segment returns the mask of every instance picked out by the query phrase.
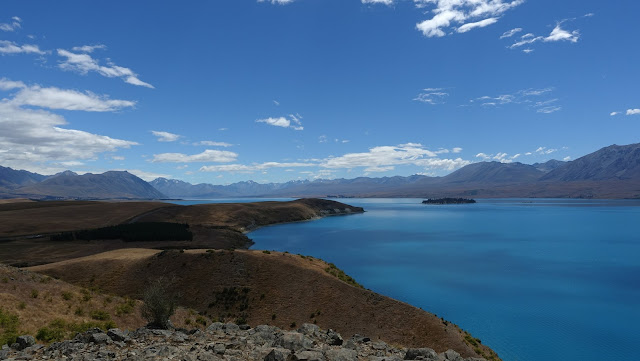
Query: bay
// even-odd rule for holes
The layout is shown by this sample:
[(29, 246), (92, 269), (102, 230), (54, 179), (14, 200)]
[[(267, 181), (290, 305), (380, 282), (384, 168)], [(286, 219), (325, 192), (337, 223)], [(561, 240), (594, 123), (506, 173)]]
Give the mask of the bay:
[(494, 349), (505, 361), (637, 359), (640, 289), (640, 202), (628, 200), (575, 200), (535, 199), (479, 200), (478, 204), (441, 206), (423, 205), (420, 199), (346, 199), (345, 203), (366, 208), (367, 213), (261, 228), (248, 235), (256, 242), (253, 249), (265, 249), (310, 255), (335, 263), (367, 288), (424, 309), (457, 324)]

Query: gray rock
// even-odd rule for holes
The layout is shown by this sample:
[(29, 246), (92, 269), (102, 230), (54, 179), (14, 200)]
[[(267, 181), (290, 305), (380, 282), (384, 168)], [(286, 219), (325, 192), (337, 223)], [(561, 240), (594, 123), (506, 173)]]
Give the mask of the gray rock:
[(247, 331), (245, 330), (250, 330), (251, 328), (252, 327), (246, 324), (242, 324), (244, 325), (239, 325), (240, 330)]
[(108, 330), (107, 334), (113, 341), (117, 341), (124, 342), (128, 340), (128, 338), (124, 332), (117, 328), (113, 328), (113, 329)]
[(308, 323), (304, 323), (297, 331), (308, 336), (315, 336), (319, 334), (320, 328), (316, 325)]
[(213, 350), (216, 354), (223, 355), (225, 352), (226, 348), (224, 344), (220, 343), (216, 343), (214, 346)]
[(224, 324), (220, 322), (215, 322), (213, 323), (207, 327), (206, 331), (219, 331), (224, 330)]
[(345, 349), (330, 349), (325, 352), (327, 361), (357, 361), (357, 353), (355, 350)]
[(411, 348), (407, 350), (404, 360), (416, 360), (419, 358), (422, 360), (438, 361), (438, 354), (433, 350), (429, 348)]
[(16, 342), (19, 346), (15, 349), (17, 350), (23, 350), (28, 347), (35, 345), (35, 338), (32, 336), (28, 335), (25, 335), (17, 337)]
[(224, 328), (227, 333), (231, 332), (235, 332), (240, 331), (240, 327), (237, 325), (233, 323), (226, 323), (224, 326)]
[(0, 360), (3, 360), (7, 358), (9, 353), (9, 350), (7, 349), (4, 349), (0, 350)]
[(387, 344), (384, 342), (380, 341), (378, 342), (374, 342), (371, 347), (375, 350), (386, 350), (387, 348)]
[(292, 359), (296, 361), (325, 361), (325, 358), (322, 352), (314, 351), (299, 351), (294, 354)]
[(330, 329), (327, 332), (327, 343), (330, 345), (335, 346), (339, 346), (343, 344), (343, 339), (340, 334)]
[(384, 356), (382, 357), (372, 357), (368, 360), (371, 361), (402, 361), (402, 358), (395, 356)]
[(108, 342), (109, 338), (107, 335), (107, 334), (101, 332), (99, 333), (95, 333), (91, 334), (89, 341), (94, 343), (97, 344), (103, 344)]
[(274, 349), (265, 356), (264, 361), (286, 361), (287, 359), (288, 354), (280, 350), (279, 350)]
[(463, 359), (460, 355), (460, 354), (455, 351), (450, 349), (440, 354), (439, 353), (439, 358), (444, 361), (463, 361)]
[(281, 336), (276, 339), (274, 345), (294, 351), (300, 351), (298, 350), (308, 349), (312, 348), (313, 344), (312, 340), (311, 340), (302, 334), (295, 332), (284, 332)]
[(370, 341), (370, 338), (357, 334), (356, 334), (352, 336), (351, 340), (352, 340), (357, 343), (366, 343)]

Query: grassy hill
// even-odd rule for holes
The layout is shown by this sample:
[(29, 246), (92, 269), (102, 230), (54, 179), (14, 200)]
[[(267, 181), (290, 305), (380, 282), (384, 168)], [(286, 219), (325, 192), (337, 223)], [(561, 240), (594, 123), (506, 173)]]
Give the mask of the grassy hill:
[(225, 321), (247, 322), (251, 325), (270, 324), (283, 328), (296, 328), (305, 322), (314, 323), (325, 329), (331, 328), (347, 336), (357, 333), (389, 343), (414, 347), (429, 347), (441, 352), (452, 348), (466, 357), (481, 356), (491, 359), (492, 351), (454, 325), (422, 310), (362, 288), (334, 266), (312, 257), (265, 251), (230, 251), (218, 250), (158, 251), (143, 249), (127, 249), (35, 267), (31, 270), (59, 278), (83, 287), (94, 286), (120, 296), (137, 298), (147, 282), (160, 275), (172, 280), (173, 292), (179, 295), (182, 305), (196, 310), (214, 319)]

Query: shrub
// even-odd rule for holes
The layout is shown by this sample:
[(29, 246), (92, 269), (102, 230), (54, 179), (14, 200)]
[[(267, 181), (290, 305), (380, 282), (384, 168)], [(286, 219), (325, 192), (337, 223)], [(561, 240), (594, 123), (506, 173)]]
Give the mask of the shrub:
[(101, 321), (105, 321), (110, 320), (110, 314), (104, 311), (100, 310), (93, 310), (95, 311), (91, 311), (90, 316), (92, 319)]
[(34, 288), (31, 292), (31, 298), (35, 298), (34, 299), (38, 297), (39, 293), (39, 291), (35, 289)]
[(73, 298), (73, 294), (70, 292), (62, 292), (62, 298), (67, 301), (71, 300)]
[(165, 329), (169, 328), (169, 318), (174, 314), (176, 307), (176, 302), (174, 296), (169, 293), (166, 281), (159, 279), (150, 283), (150, 285), (143, 291), (143, 298), (144, 304), (141, 309), (142, 315), (149, 323), (150, 327)]
[(9, 345), (15, 342), (16, 338), (18, 337), (18, 333), (19, 319), (17, 315), (7, 312), (0, 308), (0, 345), (9, 344)]

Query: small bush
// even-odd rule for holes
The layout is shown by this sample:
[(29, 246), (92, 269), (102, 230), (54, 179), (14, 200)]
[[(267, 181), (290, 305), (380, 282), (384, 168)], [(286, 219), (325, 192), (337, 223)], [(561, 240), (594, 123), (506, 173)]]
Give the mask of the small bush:
[(19, 317), (17, 315), (4, 311), (0, 306), (0, 345), (8, 344), (10, 345), (15, 342), (15, 341), (18, 336)]
[(271, 252), (267, 250), (264, 250), (263, 253), (266, 254), (271, 254)]
[(297, 322), (293, 322), (290, 324), (290, 328), (295, 328), (297, 326), (296, 323)]
[(26, 303), (24, 301), (20, 301), (22, 302), (19, 302), (18, 307), (20, 310), (24, 310), (26, 307)]
[(77, 307), (74, 312), (74, 314), (78, 316), (82, 316), (84, 315), (84, 311), (83, 308), (79, 307)]
[(31, 292), (31, 298), (35, 298), (34, 299), (38, 297), (39, 293), (39, 291), (35, 289), (34, 288)]
[(73, 298), (73, 294), (70, 292), (62, 292), (62, 298), (67, 301), (71, 300)]
[(148, 321), (150, 326), (155, 328), (166, 329), (169, 327), (169, 318), (174, 314), (176, 307), (176, 302), (174, 296), (170, 294), (165, 280), (159, 279), (154, 281), (144, 290), (143, 297), (144, 304), (141, 309), (143, 318), (144, 318)]
[(111, 319), (110, 314), (104, 311), (100, 310), (93, 310), (95, 311), (91, 311), (90, 316), (92, 319), (102, 321), (107, 321)]

